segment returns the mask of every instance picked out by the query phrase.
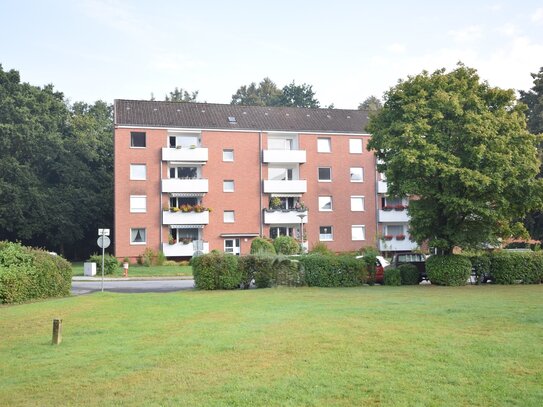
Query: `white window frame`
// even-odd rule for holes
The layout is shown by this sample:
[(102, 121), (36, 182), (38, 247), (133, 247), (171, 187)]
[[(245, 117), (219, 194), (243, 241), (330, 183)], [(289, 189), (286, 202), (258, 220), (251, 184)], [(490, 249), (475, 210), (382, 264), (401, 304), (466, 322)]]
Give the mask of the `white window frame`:
[(352, 154), (362, 154), (363, 150), (363, 143), (362, 139), (349, 139), (349, 153)]
[(234, 180), (223, 180), (223, 192), (230, 193), (234, 192), (235, 190), (235, 184)]
[(234, 150), (232, 149), (223, 149), (223, 162), (233, 162), (234, 160)]
[[(361, 212), (365, 211), (365, 197), (363, 196), (351, 196), (350, 199), (350, 210), (354, 212)], [(353, 202), (356, 202), (358, 199), (361, 203), (361, 209), (358, 209), (359, 205), (353, 205)]]
[(231, 210), (225, 210), (223, 213), (223, 222), (226, 223), (235, 223), (235, 211)]
[[(362, 241), (366, 240), (365, 237), (366, 232), (365, 227), (365, 225), (352, 225), (351, 228), (351, 240), (354, 241)], [(357, 232), (355, 236), (355, 234), (355, 230), (360, 230), (361, 234)]]
[(320, 153), (331, 153), (331, 138), (317, 138), (317, 152)]
[[(333, 210), (333, 201), (332, 196), (319, 196), (318, 199), (318, 205), (319, 211), (326, 212), (334, 211)], [(330, 209), (323, 209), (323, 206), (327, 205), (329, 203), (330, 205)]]
[[(141, 180), (145, 181), (147, 178), (147, 165), (145, 164), (130, 164), (130, 180)], [(144, 174), (143, 178), (136, 176), (139, 175), (135, 173), (138, 168), (141, 169), (142, 166), (144, 170)]]
[[(364, 182), (364, 168), (362, 167), (350, 167), (350, 182), (360, 183)], [(361, 171), (361, 179), (359, 180), (352, 180), (353, 170), (358, 170), (360, 169)]]
[[(147, 243), (147, 235), (146, 228), (130, 228), (130, 244), (133, 245), (146, 245)], [(135, 242), (133, 239), (134, 232), (135, 234), (137, 230), (143, 231), (143, 237), (144, 241), (140, 242)]]
[(146, 213), (147, 211), (147, 196), (145, 195), (130, 195), (130, 213)]
[[(333, 241), (333, 226), (319, 226), (319, 241)], [(325, 233), (327, 234), (321, 233), (321, 228), (330, 228), (330, 233)]]
[[(332, 182), (332, 168), (330, 167), (318, 167), (317, 172), (318, 178), (318, 182)], [(330, 178), (328, 179), (321, 179), (320, 176), (320, 169), (329, 169), (330, 174)]]

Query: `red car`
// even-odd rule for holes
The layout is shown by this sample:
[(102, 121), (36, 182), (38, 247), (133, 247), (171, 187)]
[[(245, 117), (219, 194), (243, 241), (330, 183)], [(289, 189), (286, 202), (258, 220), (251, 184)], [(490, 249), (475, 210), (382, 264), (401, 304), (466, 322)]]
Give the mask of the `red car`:
[[(384, 281), (384, 271), (385, 267), (389, 266), (390, 264), (384, 257), (380, 256), (376, 256), (375, 282), (383, 285)], [(365, 256), (358, 256), (355, 258), (360, 259), (364, 257)]]

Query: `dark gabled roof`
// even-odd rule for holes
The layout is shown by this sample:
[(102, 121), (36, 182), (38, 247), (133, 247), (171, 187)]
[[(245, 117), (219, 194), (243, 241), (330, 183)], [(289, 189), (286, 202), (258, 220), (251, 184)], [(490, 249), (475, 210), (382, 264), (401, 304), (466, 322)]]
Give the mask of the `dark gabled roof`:
[(122, 126), (209, 129), (225, 129), (279, 131), (297, 131), (323, 133), (365, 133), (364, 129), (368, 120), (368, 112), (359, 110), (329, 109), (282, 107), (238, 106), (240, 105), (201, 103), (125, 100), (115, 100), (115, 125)]

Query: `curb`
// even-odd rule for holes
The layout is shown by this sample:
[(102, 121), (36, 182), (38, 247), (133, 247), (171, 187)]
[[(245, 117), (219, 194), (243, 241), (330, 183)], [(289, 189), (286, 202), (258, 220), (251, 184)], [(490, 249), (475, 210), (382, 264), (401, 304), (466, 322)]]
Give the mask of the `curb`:
[[(193, 280), (193, 276), (176, 276), (166, 277), (164, 276), (160, 277), (119, 277), (115, 278), (109, 277), (104, 277), (104, 281), (149, 281), (172, 280)], [(102, 281), (102, 277), (78, 276), (72, 276), (72, 282), (98, 282)]]

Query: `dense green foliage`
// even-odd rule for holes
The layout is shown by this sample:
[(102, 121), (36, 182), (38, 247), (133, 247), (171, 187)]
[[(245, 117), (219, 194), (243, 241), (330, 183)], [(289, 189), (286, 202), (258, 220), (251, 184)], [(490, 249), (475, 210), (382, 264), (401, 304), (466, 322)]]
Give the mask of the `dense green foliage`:
[(500, 237), (522, 234), (525, 230), (517, 220), (530, 210), (542, 207), (543, 180), (535, 178), (540, 169), (536, 150), (540, 139), (527, 131), (523, 105), (516, 103), (514, 91), (490, 87), (487, 83), (481, 82), (475, 70), (461, 65), (450, 73), (440, 70), (432, 74), (425, 72), (400, 82), (386, 93), (384, 106), (376, 115), (372, 116), (366, 130), (373, 134), (367, 148), (374, 150), (380, 162), (378, 169), (386, 174), (389, 193), (394, 196), (414, 195), (419, 198), (410, 201), (409, 208), (411, 236), (418, 242), (429, 241), (430, 245), (441, 249), (445, 253), (451, 253), (454, 246), (476, 247), (482, 244), (494, 242)]
[(274, 239), (273, 243), (275, 250), (277, 254), (290, 255), (298, 254), (300, 251), (300, 245), (296, 239), (290, 236), (279, 236)]
[(345, 287), (358, 286), (364, 284), (367, 280), (368, 274), (364, 263), (350, 256), (330, 256), (314, 254), (299, 257), (299, 263), (303, 266), (305, 283), (309, 286), (328, 287)]
[(476, 283), (479, 284), (485, 282), (489, 278), (490, 272), (490, 268), (491, 262), (489, 253), (483, 252), (484, 253), (468, 255), (470, 261), (472, 266), (472, 271), (474, 272), (475, 276)]
[(272, 240), (264, 237), (257, 237), (252, 240), (250, 251), (251, 254), (277, 254)]
[(361, 103), (359, 104), (358, 109), (361, 110), (366, 110), (370, 112), (378, 112), (383, 106), (381, 100), (375, 96), (372, 95), (367, 98)]
[(70, 263), (59, 256), (52, 255), (42, 250), (25, 247), (18, 243), (5, 242), (0, 242), (0, 303), (17, 303), (33, 299), (66, 296), (70, 294), (72, 272)]
[(401, 285), (415, 285), (419, 284), (420, 274), (416, 266), (412, 264), (401, 264), (398, 268), (400, 273), (401, 281)]
[(242, 274), (238, 266), (238, 257), (230, 254), (218, 253), (211, 253), (202, 256), (194, 257), (191, 261), (195, 285), (199, 289), (207, 290), (228, 289), (232, 289), (239, 288), (242, 281)]
[(50, 84), (42, 88), (21, 83), (19, 74), (16, 70), (4, 71), (0, 64), (0, 239), (19, 240), (26, 244), (58, 251), (71, 257), (86, 258), (96, 246), (97, 228), (112, 225), (113, 124), (111, 106), (99, 101), (92, 105), (81, 103), (68, 104), (61, 93), (55, 91)]
[(296, 85), (294, 81), (280, 89), (277, 86), (270, 78), (264, 78), (258, 85), (254, 82), (247, 86), (241, 86), (232, 97), (231, 104), (250, 106), (278, 106), (297, 107), (318, 108), (319, 104), (311, 85), (306, 84)]
[(426, 261), (426, 270), (428, 277), (432, 284), (450, 286), (459, 286), (466, 285), (471, 274), (471, 262), (467, 257), (459, 255), (436, 255), (429, 257)]
[(325, 242), (318, 242), (313, 244), (310, 251), (308, 252), (311, 254), (332, 255), (334, 254), (331, 249), (329, 249)]
[(490, 262), (491, 278), (494, 283), (499, 284), (513, 284), (517, 283), (532, 284), (542, 283), (543, 279), (543, 254), (539, 252), (511, 252), (499, 251), (492, 254), (490, 258)]
[(265, 288), (271, 286), (273, 260), (275, 256), (260, 254), (252, 255), (241, 256), (238, 261), (238, 266), (240, 270), (242, 287), (246, 289), (250, 287), (250, 283), (254, 279), (257, 288)]
[[(120, 266), (119, 262), (116, 257), (106, 253), (104, 256), (104, 274), (109, 275), (114, 274), (119, 267)], [(96, 253), (89, 257), (88, 262), (92, 262), (96, 263), (96, 269), (98, 274), (101, 274), (102, 260), (102, 255)]]
[(384, 274), (384, 284), (388, 286), (400, 286), (401, 284), (401, 279), (400, 268), (389, 267), (385, 269)]

